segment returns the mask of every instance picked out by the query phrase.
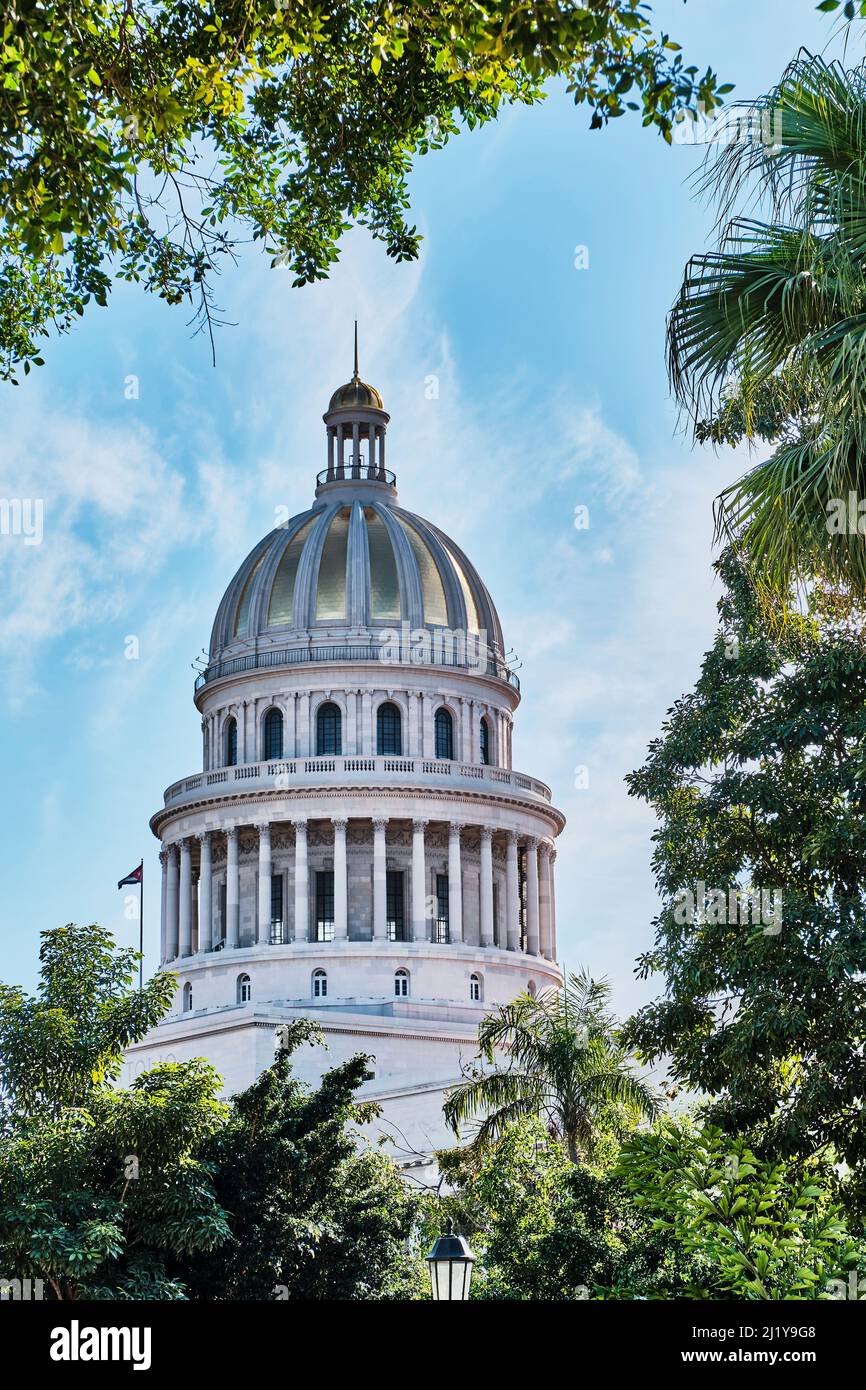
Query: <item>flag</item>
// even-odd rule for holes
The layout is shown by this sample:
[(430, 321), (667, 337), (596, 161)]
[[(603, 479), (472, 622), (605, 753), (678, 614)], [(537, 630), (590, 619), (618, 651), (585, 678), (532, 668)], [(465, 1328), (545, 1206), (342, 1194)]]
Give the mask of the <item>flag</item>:
[(143, 871), (143, 865), (139, 864), (135, 869), (130, 872), (127, 876), (118, 881), (117, 885), (118, 889), (126, 885), (133, 885), (142, 883)]

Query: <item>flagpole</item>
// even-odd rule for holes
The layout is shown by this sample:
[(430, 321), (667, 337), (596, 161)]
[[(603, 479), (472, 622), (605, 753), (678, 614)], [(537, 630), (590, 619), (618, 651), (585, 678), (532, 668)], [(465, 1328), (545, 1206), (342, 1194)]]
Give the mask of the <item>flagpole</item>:
[(143, 896), (144, 880), (143, 857), (140, 863), (141, 876), (140, 881), (140, 950), (139, 973), (139, 992), (143, 992)]

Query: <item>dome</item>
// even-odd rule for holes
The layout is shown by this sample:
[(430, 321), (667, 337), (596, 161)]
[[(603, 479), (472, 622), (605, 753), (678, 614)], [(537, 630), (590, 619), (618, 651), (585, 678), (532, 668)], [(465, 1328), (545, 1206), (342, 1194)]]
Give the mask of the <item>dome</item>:
[(395, 505), (390, 489), (349, 483), (333, 485), (334, 493), (270, 533), (246, 556), (221, 601), (212, 632), (209, 657), (212, 663), (272, 644), (289, 647), (352, 637), (352, 641), (375, 641), (377, 630), (399, 627), (457, 630), (498, 655), (502, 652), (502, 632), (490, 595), (473, 566), (454, 541), (428, 521)]
[(380, 410), (384, 409), (381, 395), (375, 388), (356, 377), (336, 390), (331, 397), (328, 409), (329, 412), (340, 409), (369, 408)]

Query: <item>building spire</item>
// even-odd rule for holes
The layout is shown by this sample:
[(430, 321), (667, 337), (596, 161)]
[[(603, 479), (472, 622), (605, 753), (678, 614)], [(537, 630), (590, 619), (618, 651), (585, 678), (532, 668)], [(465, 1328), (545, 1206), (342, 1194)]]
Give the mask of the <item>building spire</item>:
[(354, 366), (353, 381), (360, 381), (359, 371), (358, 350), (358, 321), (354, 320)]

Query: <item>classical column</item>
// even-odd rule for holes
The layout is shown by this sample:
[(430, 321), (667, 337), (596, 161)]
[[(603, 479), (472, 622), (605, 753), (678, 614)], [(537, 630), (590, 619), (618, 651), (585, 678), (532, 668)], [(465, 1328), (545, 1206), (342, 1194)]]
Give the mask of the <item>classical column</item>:
[(289, 760), (296, 756), (296, 699), (294, 693), (289, 693), (285, 699), (284, 718), (284, 757)]
[(519, 887), (517, 836), (516, 831), (508, 831), (507, 836), (506, 884), (506, 895), (507, 915), (506, 920), (507, 948), (510, 952), (520, 949)]
[(372, 706), (372, 692), (365, 690), (362, 695), (362, 711), (361, 752), (362, 756), (374, 756), (376, 752), (376, 744)]
[(550, 844), (543, 840), (539, 846), (540, 861), (539, 888), (539, 931), (540, 953), (542, 957), (549, 960), (553, 959), (551, 919), (551, 899)]
[(191, 851), (189, 838), (183, 838), (180, 843), (179, 919), (179, 956), (186, 957), (192, 954), (191, 919), (192, 895)]
[(295, 872), (294, 895), (294, 942), (307, 942), (309, 938), (308, 864), (307, 859), (307, 821), (300, 819), (293, 822), (295, 830)]
[(493, 892), (492, 828), (482, 826), (480, 846), (480, 944), (484, 947), (494, 946)]
[(346, 692), (346, 715), (343, 750), (344, 754), (351, 756), (357, 754), (357, 691), (349, 688)]
[(526, 842), (526, 883), (527, 905), (527, 953), (535, 956), (539, 955), (540, 936), (539, 925), (539, 887), (538, 864), (538, 840), (531, 836)]
[(458, 943), (463, 941), (462, 898), (461, 829), (459, 824), (451, 823), (449, 827), (448, 880), (449, 938), (451, 943)]
[(346, 845), (346, 834), (347, 822), (345, 818), (333, 818), (332, 823), (334, 830), (334, 940), (346, 940), (348, 936), (348, 895)]
[(425, 693), (422, 698), (422, 756), (427, 759), (432, 759), (435, 755), (434, 729), (433, 718), (433, 700), (431, 696)]
[(554, 867), (557, 855), (556, 849), (552, 847), (550, 854), (550, 902), (551, 960), (557, 960), (557, 933), (556, 910), (555, 871)]
[(178, 907), (179, 903), (178, 894), (178, 853), (176, 845), (170, 845), (167, 850), (168, 858), (167, 875), (166, 910), (167, 926), (166, 930), (167, 946), (166, 960), (175, 960), (178, 955)]
[(270, 943), (271, 912), (271, 882), (272, 872), (271, 829), (269, 823), (259, 826), (258, 898), (258, 919), (257, 940), (259, 944)]
[(297, 748), (298, 756), (309, 756), (311, 752), (310, 731), (310, 693), (306, 691), (300, 693), (298, 702), (297, 719)]
[(226, 932), (225, 945), (226, 949), (239, 947), (239, 874), (238, 851), (238, 828), (231, 828), (226, 831), (226, 846), (227, 850), (226, 867)]
[(405, 750), (407, 755), (414, 758), (423, 755), (422, 741), (420, 735), (419, 707), (421, 698), (419, 693), (410, 691), (408, 695), (408, 739)]
[(412, 861), (412, 940), (423, 941), (427, 939), (426, 900), (425, 843), (425, 829), (428, 821), (421, 819), (413, 820)]
[(472, 734), (473, 720), (473, 701), (465, 697), (461, 697), (461, 708), (460, 751), (459, 756), (464, 763), (476, 763), (478, 759), (473, 744)]
[(373, 822), (374, 840), (373, 863), (373, 939), (379, 941), (387, 940), (387, 906), (386, 887), (387, 883), (386, 838), (387, 818), (375, 818)]
[(165, 963), (168, 958), (167, 953), (167, 909), (166, 905), (167, 891), (168, 855), (166, 850), (162, 849), (159, 854), (161, 870), (161, 963)]
[(200, 852), (199, 885), (199, 952), (206, 952), (212, 949), (212, 935), (213, 911), (211, 843), (210, 832), (206, 831), (199, 834)]
[(193, 865), (191, 876), (191, 953), (199, 951), (199, 922), (198, 899), (198, 871)]

